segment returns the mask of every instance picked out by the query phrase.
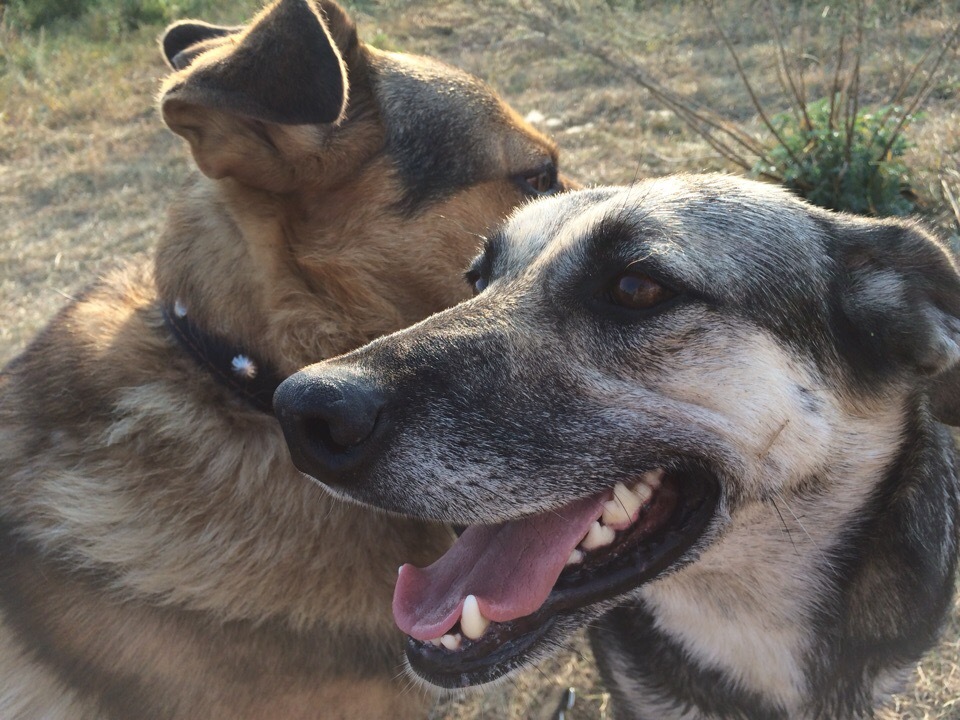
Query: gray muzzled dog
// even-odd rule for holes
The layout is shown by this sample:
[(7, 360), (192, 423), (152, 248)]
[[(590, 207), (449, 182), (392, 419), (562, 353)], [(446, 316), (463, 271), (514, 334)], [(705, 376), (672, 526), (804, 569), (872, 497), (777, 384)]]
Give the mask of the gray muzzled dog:
[(958, 484), (954, 446), (947, 430), (932, 417), (925, 388), (960, 359), (960, 277), (947, 249), (911, 223), (852, 218), (814, 208), (771, 186), (719, 176), (687, 176), (559, 195), (519, 210), (467, 273), (477, 297), (334, 361), (312, 366), (282, 384), (274, 401), (298, 467), (331, 482), (343, 495), (398, 513), (469, 525), (454, 548), (429, 568), (402, 567), (394, 600), (395, 618), (410, 638), (406, 654), (414, 673), (433, 685), (452, 688), (488, 682), (542, 657), (586, 624), (619, 718), (862, 718), (904, 681), (916, 660), (934, 643), (950, 602), (957, 557)]

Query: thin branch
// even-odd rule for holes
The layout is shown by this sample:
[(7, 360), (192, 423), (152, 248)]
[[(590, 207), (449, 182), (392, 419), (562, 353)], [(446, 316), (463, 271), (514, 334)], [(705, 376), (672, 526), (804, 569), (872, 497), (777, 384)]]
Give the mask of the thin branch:
[(846, 137), (845, 141), (844, 156), (846, 163), (850, 164), (852, 157), (852, 146), (859, 110), (859, 93), (863, 39), (864, 17), (864, 9), (863, 0), (857, 0), (857, 11), (856, 42), (854, 58), (854, 66), (850, 76), (853, 87), (847, 94), (845, 126)]
[(791, 74), (787, 58), (785, 42), (781, 30), (781, 20), (771, 0), (767, 0), (766, 4), (769, 25), (773, 31), (778, 51), (777, 76), (785, 96), (789, 98), (798, 126), (804, 127), (803, 122), (807, 122), (806, 127), (810, 127), (809, 119), (806, 115), (806, 110), (800, 94)]
[[(651, 93), (654, 98), (673, 112), (716, 151), (727, 160), (747, 171), (752, 171), (756, 163), (750, 163), (731, 145), (717, 137), (714, 132), (726, 137), (754, 156), (767, 168), (773, 164), (763, 147), (744, 133), (721, 118), (713, 117), (709, 114), (699, 111), (663, 87), (647, 78), (635, 64), (623, 58), (614, 58), (606, 52), (592, 45), (582, 45), (581, 50), (605, 63)], [(758, 173), (763, 177), (781, 183), (783, 178), (764, 169)]]
[(920, 105), (929, 95), (933, 89), (933, 83), (938, 70), (949, 50), (950, 51), (960, 34), (960, 22), (958, 22), (946, 36), (942, 49), (929, 71), (924, 82), (911, 104), (901, 116), (883, 149), (875, 159), (879, 162), (883, 161), (905, 124)]
[(951, 208), (956, 221), (958, 230), (960, 230), (960, 205), (956, 196), (951, 189), (945, 178), (941, 174), (940, 178), (940, 182), (943, 193)]
[(828, 129), (831, 131), (835, 130), (835, 115), (836, 109), (842, 90), (840, 82), (841, 74), (845, 58), (846, 22), (845, 12), (841, 10), (840, 13), (842, 20), (840, 29), (840, 33), (836, 55), (837, 59), (829, 98)]
[(785, 141), (768, 117), (755, 93), (743, 68), (738, 55), (733, 47), (732, 43), (714, 14), (709, 0), (700, 0), (707, 11), (715, 28), (719, 33), (733, 60), (738, 73), (750, 98), (753, 105), (764, 124), (778, 142), (787, 152), (794, 164), (800, 165), (800, 161), (791, 148)]
[[(736, 148), (741, 148), (768, 167), (773, 164), (768, 155), (765, 147), (738, 127), (712, 111), (697, 107), (695, 103), (682, 98), (648, 76), (636, 62), (610, 50), (606, 46), (602, 47), (570, 32), (555, 22), (553, 18), (523, 7), (520, 11), (532, 28), (544, 34), (547, 38), (558, 37), (565, 43), (577, 45), (580, 52), (593, 57), (646, 90), (656, 99), (674, 113), (723, 157), (744, 170), (752, 171), (755, 164), (748, 161)], [(763, 169), (758, 175), (782, 183), (782, 178)]]
[(804, 110), (804, 116), (807, 123), (806, 129), (812, 129), (812, 124), (807, 114), (807, 92), (803, 61), (805, 54), (803, 50), (806, 44), (806, 19), (807, 7), (806, 3), (801, 3), (799, 23), (800, 25), (800, 31), (798, 61), (799, 66), (798, 75), (801, 105)]
[(901, 81), (895, 93), (891, 96), (890, 105), (893, 106), (897, 104), (902, 100), (920, 68), (924, 65), (936, 46), (936, 43), (931, 43), (921, 57), (906, 76), (901, 76)]

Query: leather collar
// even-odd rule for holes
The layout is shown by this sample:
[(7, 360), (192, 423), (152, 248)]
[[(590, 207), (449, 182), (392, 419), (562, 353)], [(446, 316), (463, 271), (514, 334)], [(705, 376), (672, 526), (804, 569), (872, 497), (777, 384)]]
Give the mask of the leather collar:
[(277, 387), (285, 378), (275, 368), (246, 351), (213, 333), (206, 332), (191, 320), (186, 306), (178, 300), (173, 303), (162, 305), (163, 318), (167, 326), (183, 348), (219, 382), (232, 390), (249, 404), (263, 412), (273, 415), (272, 399)]

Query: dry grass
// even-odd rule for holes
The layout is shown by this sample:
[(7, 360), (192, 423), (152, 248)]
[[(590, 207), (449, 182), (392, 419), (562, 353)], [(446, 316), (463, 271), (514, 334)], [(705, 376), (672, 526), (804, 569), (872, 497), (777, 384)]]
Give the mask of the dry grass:
[[(149, 253), (164, 219), (164, 211), (189, 169), (185, 148), (161, 126), (152, 102), (163, 69), (154, 41), (158, 27), (121, 36), (21, 35), (6, 26), (0, 29), (0, 308), (0, 363), (9, 360), (65, 301), (106, 267), (122, 259)], [(716, 34), (689, 4), (665, 2), (596, 4), (570, 0), (555, 5), (549, 34), (523, 14), (525, 0), (418, 3), (408, 0), (354, 5), (365, 38), (388, 48), (436, 55), (488, 79), (524, 113), (537, 112), (538, 122), (562, 143), (564, 167), (587, 183), (624, 183), (640, 177), (687, 170), (729, 169), (713, 151), (616, 68), (589, 51), (600, 43), (674, 90), (733, 116), (756, 132), (759, 128)], [(569, 718), (604, 718), (605, 699), (582, 639), (572, 651), (487, 693), (449, 701), (435, 710), (435, 718), (540, 718), (550, 713), (565, 686), (576, 686), (580, 698)], [(908, 131), (915, 145), (908, 156), (926, 220), (948, 235), (960, 235), (960, 222), (946, 202), (941, 178), (960, 197), (960, 64), (953, 57), (922, 117)], [(960, 7), (954, 2), (913, 3), (926, 9), (876, 25), (864, 87), (867, 102), (897, 80), (905, 58), (914, 58), (938, 38), (947, 20), (960, 17)], [(901, 696), (881, 720), (960, 719), (960, 605), (941, 642), (918, 669), (914, 689)], [(773, 71), (771, 37), (760, 22), (748, 22), (757, 6), (749, 0), (725, 4), (722, 16), (765, 102), (776, 105), (778, 88)], [(252, 0), (222, 0), (223, 8), (205, 19), (234, 22), (248, 16), (257, 3)], [(824, 83), (811, 62), (810, 84)]]

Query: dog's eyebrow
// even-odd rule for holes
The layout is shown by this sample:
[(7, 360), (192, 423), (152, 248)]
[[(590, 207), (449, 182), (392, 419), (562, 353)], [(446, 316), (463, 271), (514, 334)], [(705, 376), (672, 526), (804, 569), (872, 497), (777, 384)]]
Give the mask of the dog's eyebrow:
[(482, 250), (471, 262), (464, 275), (468, 283), (472, 284), (479, 277), (486, 277), (490, 275), (494, 258), (501, 250), (505, 241), (503, 234), (498, 231), (491, 236), (484, 238), (484, 245)]
[(505, 237), (502, 231), (497, 231), (485, 240), (483, 253), (487, 258), (491, 260), (500, 253), (505, 243)]
[(491, 267), (495, 258), (501, 253), (506, 242), (506, 238), (502, 231), (497, 230), (490, 236), (485, 238), (483, 250), (481, 254), (474, 263), (474, 267), (484, 267), (488, 272)]

